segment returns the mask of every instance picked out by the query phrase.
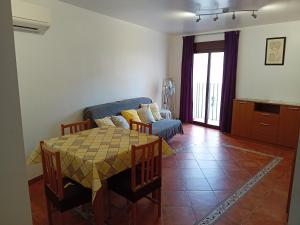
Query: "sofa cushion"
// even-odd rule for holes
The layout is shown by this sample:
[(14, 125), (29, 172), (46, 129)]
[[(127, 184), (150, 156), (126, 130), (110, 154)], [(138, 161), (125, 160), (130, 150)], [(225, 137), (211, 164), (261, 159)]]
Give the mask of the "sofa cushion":
[(150, 109), (150, 107), (143, 107), (145, 108), (141, 108), (137, 110), (138, 114), (140, 118), (143, 123), (151, 123), (155, 122), (155, 120), (152, 113)]
[[(137, 190), (138, 191), (133, 191), (131, 188), (131, 169), (127, 169), (127, 170), (121, 172), (107, 179), (108, 188), (113, 191), (126, 198), (132, 202), (135, 202), (151, 193), (155, 190), (161, 187), (161, 178), (155, 180), (149, 183), (144, 187)], [(139, 172), (136, 177), (136, 181), (138, 184), (141, 183), (141, 173)]]
[(111, 118), (116, 127), (121, 127), (127, 129), (131, 128), (130, 127), (127, 121), (123, 116), (119, 115), (120, 116), (112, 116)]
[(45, 186), (45, 193), (48, 199), (50, 199), (52, 203), (60, 212), (63, 212), (78, 206), (92, 201), (92, 190), (88, 188), (83, 187), (81, 184), (77, 183), (77, 182), (65, 177), (64, 179), (63, 177), (64, 193), (64, 197), (62, 200), (57, 197), (52, 190), (47, 187), (49, 186)]
[(133, 109), (129, 110), (125, 110), (121, 112), (121, 115), (126, 119), (129, 124), (130, 124), (130, 122), (131, 120), (137, 122), (142, 122), (139, 117), (138, 112), (137, 114), (137, 110)]
[(149, 104), (141, 104), (142, 109), (143, 108), (148, 108), (149, 106), (152, 113), (155, 120), (158, 121), (162, 119), (163, 119), (160, 114), (159, 109), (159, 107), (157, 103), (153, 103)]
[(141, 104), (148, 104), (152, 102), (151, 98), (141, 97), (140, 98), (136, 98), (123, 100), (94, 106), (88, 107), (84, 109), (83, 113), (83, 117), (86, 121), (86, 119), (91, 119), (92, 122), (93, 120), (92, 127), (97, 127), (96, 123), (93, 121), (96, 119), (102, 118), (107, 116), (120, 115), (120, 112), (124, 110), (131, 109), (139, 109)]
[(115, 125), (111, 119), (112, 118), (108, 116), (100, 119), (96, 119), (95, 122), (96, 123), (98, 127), (109, 126), (114, 126), (115, 128)]
[(152, 124), (152, 133), (155, 135), (157, 135), (164, 138), (165, 140), (169, 140), (171, 138), (175, 135), (179, 133), (183, 134), (183, 130), (181, 121), (180, 120), (170, 119), (162, 119), (164, 120), (160, 120)]

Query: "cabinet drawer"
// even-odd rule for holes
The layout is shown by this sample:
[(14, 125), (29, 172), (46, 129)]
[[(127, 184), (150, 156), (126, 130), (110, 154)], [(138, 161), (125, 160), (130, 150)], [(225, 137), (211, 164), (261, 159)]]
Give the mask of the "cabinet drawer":
[(286, 110), (291, 112), (298, 113), (300, 112), (300, 107), (298, 106), (282, 106), (281, 110), (282, 108), (282, 110)]
[(262, 123), (266, 125), (264, 126), (271, 125), (275, 125), (277, 126), (279, 122), (279, 115), (277, 114), (262, 112), (255, 112), (254, 115), (254, 121), (257, 123)]
[(279, 143), (282, 145), (288, 146), (289, 147), (296, 148), (298, 144), (299, 133), (300, 127), (300, 107), (296, 106), (281, 106), (280, 114), (279, 133)]
[(255, 122), (253, 126), (252, 134), (253, 138), (259, 140), (268, 142), (273, 143), (277, 143), (278, 129), (278, 125), (264, 122)]

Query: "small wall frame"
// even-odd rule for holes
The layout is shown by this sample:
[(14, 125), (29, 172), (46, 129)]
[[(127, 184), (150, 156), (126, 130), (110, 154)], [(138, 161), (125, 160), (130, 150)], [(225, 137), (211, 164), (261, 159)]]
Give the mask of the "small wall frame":
[(272, 38), (267, 38), (266, 40), (265, 59), (265, 65), (284, 65), (285, 57), (285, 51), (286, 41), (286, 37), (276, 37)]

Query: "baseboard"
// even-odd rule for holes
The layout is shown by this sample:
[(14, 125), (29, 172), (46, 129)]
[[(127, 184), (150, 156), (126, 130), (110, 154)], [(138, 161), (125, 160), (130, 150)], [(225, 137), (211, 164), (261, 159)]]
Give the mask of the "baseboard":
[(44, 175), (40, 175), (40, 176), (35, 177), (29, 180), (28, 181), (29, 186), (30, 185), (39, 181), (42, 180), (43, 176)]

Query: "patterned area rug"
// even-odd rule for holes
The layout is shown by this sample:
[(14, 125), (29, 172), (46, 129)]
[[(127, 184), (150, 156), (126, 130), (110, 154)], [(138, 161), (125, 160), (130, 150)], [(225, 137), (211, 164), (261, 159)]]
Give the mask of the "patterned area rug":
[[(255, 175), (249, 179), (246, 183), (241, 186), (227, 198), (220, 203), (211, 211), (199, 221), (196, 222), (195, 225), (212, 225), (227, 211), (236, 203), (248, 192), (263, 178), (274, 168), (279, 164), (282, 159), (283, 158), (272, 155), (259, 152), (249, 149), (234, 146), (230, 145), (223, 145), (226, 147), (233, 149), (250, 153), (253, 153), (258, 155), (270, 157), (270, 162), (265, 166)], [(90, 224), (94, 225), (94, 218), (92, 210), (91, 205), (88, 205), (84, 208), (80, 207), (76, 208), (73, 212), (79, 215), (83, 218), (87, 220)], [(176, 149), (177, 152), (190, 152), (193, 147), (197, 147), (197, 145), (191, 145), (187, 146), (183, 146)]]

